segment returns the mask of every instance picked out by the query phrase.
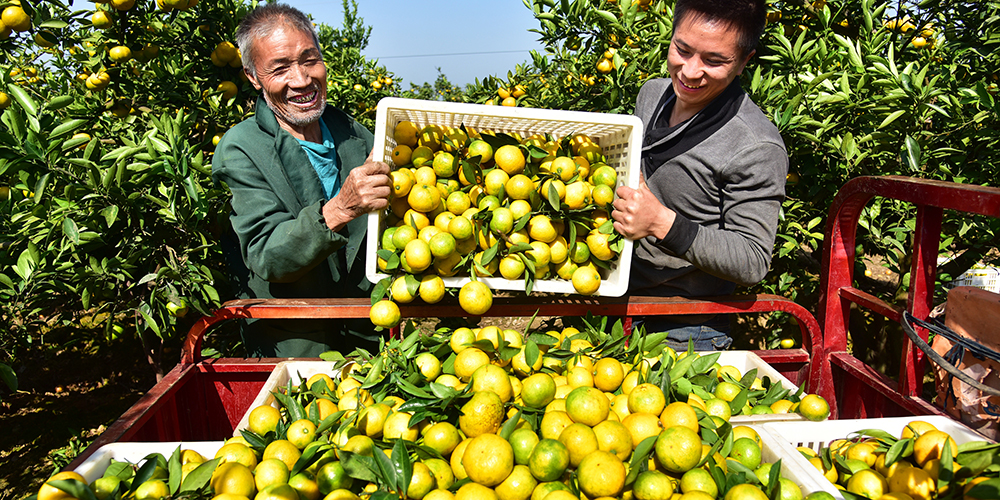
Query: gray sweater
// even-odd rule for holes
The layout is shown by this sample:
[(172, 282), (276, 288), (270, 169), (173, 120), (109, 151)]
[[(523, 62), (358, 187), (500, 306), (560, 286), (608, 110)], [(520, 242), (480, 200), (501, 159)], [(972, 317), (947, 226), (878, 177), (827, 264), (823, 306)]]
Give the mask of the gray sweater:
[[(788, 156), (779, 131), (745, 93), (737, 114), (706, 140), (660, 166), (646, 182), (652, 193), (667, 207), (678, 213), (679, 224), (696, 225), (696, 235), (687, 248), (672, 248), (670, 235), (661, 241), (651, 236), (635, 242), (629, 293), (639, 295), (695, 297), (732, 294), (736, 284), (751, 285), (763, 279), (769, 268), (788, 167)], [(670, 85), (670, 79), (656, 79), (645, 83), (638, 94), (635, 115), (639, 117), (647, 130), (654, 122), (658, 104)], [(682, 125), (674, 134), (684, 134)]]

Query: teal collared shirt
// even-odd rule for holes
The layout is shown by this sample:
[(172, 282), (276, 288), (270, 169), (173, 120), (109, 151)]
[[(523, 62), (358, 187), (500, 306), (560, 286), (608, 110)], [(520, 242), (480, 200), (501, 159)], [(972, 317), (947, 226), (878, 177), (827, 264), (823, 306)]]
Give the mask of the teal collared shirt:
[(323, 187), (326, 200), (330, 200), (339, 193), (341, 186), (339, 171), (336, 159), (336, 152), (334, 140), (324, 120), (319, 120), (322, 138), (322, 144), (305, 140), (297, 139), (306, 153), (313, 168), (318, 175)]

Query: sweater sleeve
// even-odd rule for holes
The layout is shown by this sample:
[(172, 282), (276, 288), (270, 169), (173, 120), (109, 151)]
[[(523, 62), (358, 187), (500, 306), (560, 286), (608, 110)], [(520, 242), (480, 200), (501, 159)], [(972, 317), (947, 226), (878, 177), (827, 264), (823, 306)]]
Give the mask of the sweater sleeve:
[(226, 183), (232, 194), (232, 213), (230, 220), (234, 231), (238, 237), (243, 260), (249, 270), (267, 281), (279, 283), (294, 282), (314, 268), (329, 256), (347, 243), (347, 237), (331, 231), (326, 225), (322, 212), (323, 201), (317, 201), (296, 212), (290, 211), (270, 186), (267, 179), (244, 150), (232, 142), (222, 142), (216, 154), (216, 178)]
[(759, 282), (768, 273), (784, 191), (785, 178), (788, 166), (787, 154), (779, 144), (764, 142), (747, 148), (732, 155), (732, 161), (723, 169), (721, 211), (722, 219), (720, 227), (700, 227), (691, 243), (682, 256), (701, 270), (713, 275), (747, 286)]

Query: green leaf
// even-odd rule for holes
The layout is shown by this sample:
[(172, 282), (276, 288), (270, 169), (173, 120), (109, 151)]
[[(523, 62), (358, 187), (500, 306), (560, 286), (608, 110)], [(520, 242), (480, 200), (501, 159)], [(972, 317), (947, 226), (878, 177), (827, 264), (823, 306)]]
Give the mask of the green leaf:
[(412, 464), (408, 453), (406, 449), (406, 441), (402, 439), (397, 439), (394, 445), (391, 454), (391, 458), (395, 474), (395, 482), (391, 483), (396, 491), (403, 492), (407, 492), (412, 476)]
[(537, 344), (534, 340), (529, 339), (526, 343), (524, 349), (525, 361), (528, 367), (533, 366), (538, 359), (541, 353), (539, 348)]
[(920, 170), (921, 156), (921, 149), (920, 145), (916, 139), (909, 135), (907, 135), (905, 139), (905, 145), (906, 153), (905, 158), (907, 165), (910, 169), (910, 170), (915, 172)]
[(57, 126), (50, 134), (50, 138), (56, 138), (70, 133), (87, 123), (85, 120), (77, 119), (71, 119)]
[(55, 110), (61, 109), (73, 103), (75, 100), (74, 96), (64, 95), (62, 96), (57, 96), (49, 100), (45, 105), (46, 109)]
[(63, 219), (62, 229), (64, 234), (72, 241), (74, 245), (80, 245), (80, 237), (79, 230), (77, 225), (71, 218), (67, 217), (68, 218)]
[(906, 113), (906, 110), (897, 110), (886, 117), (877, 128), (881, 129), (885, 127)]
[(12, 391), (17, 391), (18, 387), (18, 382), (16, 374), (12, 368), (8, 365), (0, 362), (0, 378), (8, 388)]
[(182, 471), (181, 470), (181, 447), (179, 444), (168, 460), (168, 465), (167, 469), (168, 473), (168, 488), (172, 495), (176, 495), (180, 487)]
[(11, 95), (19, 104), (22, 107), (29, 117), (33, 117), (38, 114), (38, 105), (30, 95), (21, 87), (12, 83), (8, 85), (8, 89)]
[(84, 483), (75, 479), (65, 479), (52, 481), (46, 483), (69, 494), (71, 498), (82, 500), (97, 500), (93, 492), (86, 483)]
[(198, 491), (208, 485), (213, 473), (221, 459), (216, 458), (208, 461), (201, 464), (186, 476), (180, 486), (180, 492)]
[(649, 457), (655, 445), (657, 436), (651, 436), (646, 438), (637, 445), (630, 461), (629, 473), (625, 481), (626, 486), (631, 485), (639, 474)]

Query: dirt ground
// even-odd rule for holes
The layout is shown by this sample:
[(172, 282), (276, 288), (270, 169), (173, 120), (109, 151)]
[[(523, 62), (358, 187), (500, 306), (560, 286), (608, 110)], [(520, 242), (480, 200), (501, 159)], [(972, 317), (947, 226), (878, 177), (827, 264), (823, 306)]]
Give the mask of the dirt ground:
[(66, 465), (149, 389), (155, 384), (155, 374), (143, 356), (136, 340), (122, 341), (99, 350), (93, 345), (85, 345), (39, 355), (23, 364), (30, 367), (19, 374), (19, 390), (15, 393), (0, 390), (0, 465), (0, 500), (20, 499), (34, 494), (43, 481), (58, 469)]

